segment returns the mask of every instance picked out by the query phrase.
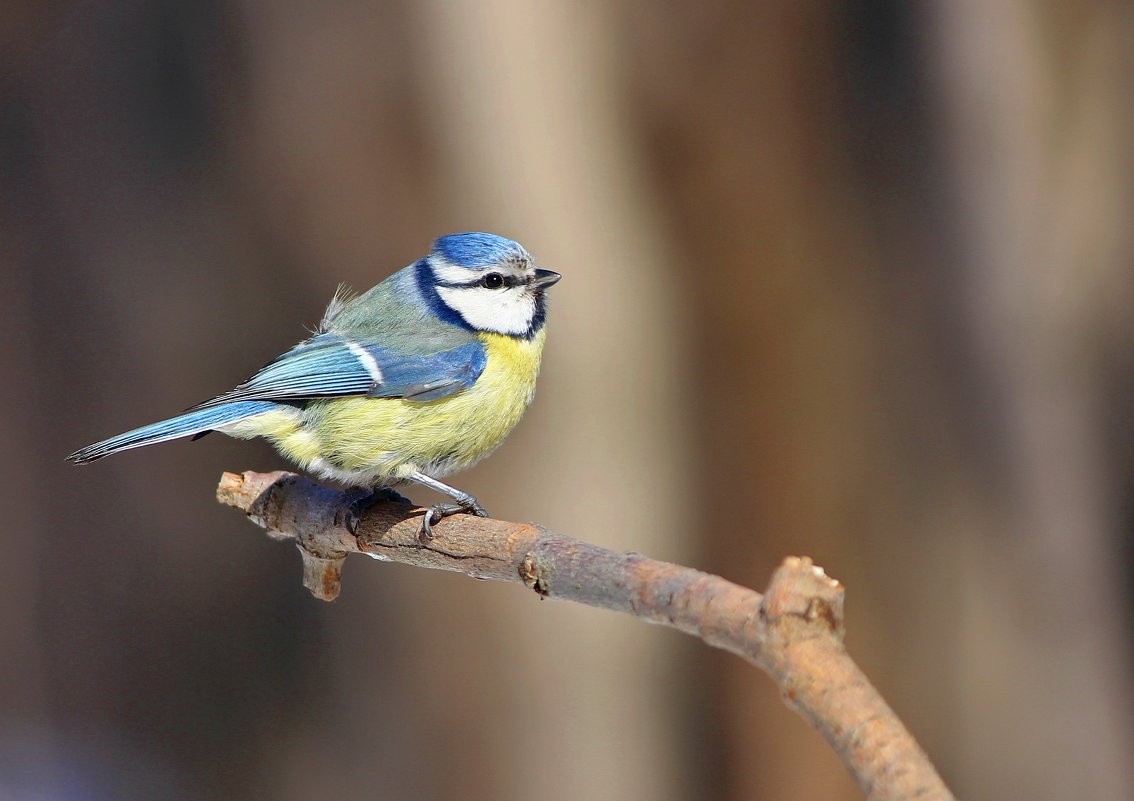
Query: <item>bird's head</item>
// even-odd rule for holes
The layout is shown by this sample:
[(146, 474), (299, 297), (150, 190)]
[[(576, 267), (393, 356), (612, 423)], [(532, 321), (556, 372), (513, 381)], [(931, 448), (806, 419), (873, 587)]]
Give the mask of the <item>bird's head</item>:
[(542, 328), (546, 312), (545, 291), (562, 277), (557, 272), (537, 268), (527, 251), (514, 241), (488, 233), (473, 232), (443, 236), (436, 240), (428, 257), (420, 263), (418, 278), (443, 307), (444, 317), (454, 316), (471, 329), (520, 337), (529, 337)]

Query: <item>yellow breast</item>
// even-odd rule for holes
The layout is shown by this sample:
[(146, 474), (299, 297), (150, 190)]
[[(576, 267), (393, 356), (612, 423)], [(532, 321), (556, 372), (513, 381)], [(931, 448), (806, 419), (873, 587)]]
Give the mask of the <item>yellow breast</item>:
[(253, 418), (245, 431), (232, 431), (238, 436), (266, 436), (286, 456), (307, 470), (353, 483), (377, 483), (384, 478), (404, 478), (416, 470), (436, 478), (474, 464), (495, 449), (519, 421), (533, 398), (546, 331), (541, 330), (529, 340), (488, 333), (478, 334), (486, 349), (486, 367), (473, 386), (445, 398), (425, 403), (383, 398), (350, 397), (310, 403), (305, 410), (283, 409)]

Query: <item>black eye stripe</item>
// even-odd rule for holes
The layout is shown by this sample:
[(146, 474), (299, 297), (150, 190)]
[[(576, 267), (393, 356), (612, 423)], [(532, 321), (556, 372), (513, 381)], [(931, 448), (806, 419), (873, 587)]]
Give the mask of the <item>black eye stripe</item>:
[[(465, 282), (437, 281), (436, 285), (440, 287), (449, 288), (483, 288), (485, 275), (473, 280)], [(528, 284), (527, 279), (509, 275), (501, 275), (497, 273), (503, 279), (503, 283), (499, 288), (520, 286)]]

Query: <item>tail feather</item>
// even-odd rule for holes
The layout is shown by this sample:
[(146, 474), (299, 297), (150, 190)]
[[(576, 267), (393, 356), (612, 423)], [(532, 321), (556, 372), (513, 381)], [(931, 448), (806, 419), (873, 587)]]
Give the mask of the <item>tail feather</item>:
[(117, 452), (188, 436), (201, 435), (219, 427), (239, 421), (276, 408), (276, 404), (265, 401), (238, 401), (219, 406), (191, 411), (176, 417), (138, 428), (86, 447), (68, 456), (67, 460), (79, 464), (93, 461)]

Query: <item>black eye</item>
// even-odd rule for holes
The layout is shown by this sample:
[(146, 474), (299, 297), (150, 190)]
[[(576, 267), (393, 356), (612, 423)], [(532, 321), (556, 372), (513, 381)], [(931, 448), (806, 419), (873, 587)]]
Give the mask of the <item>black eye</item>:
[(489, 273), (482, 278), (481, 283), (485, 288), (494, 289), (499, 288), (504, 285), (504, 277), (497, 273)]

